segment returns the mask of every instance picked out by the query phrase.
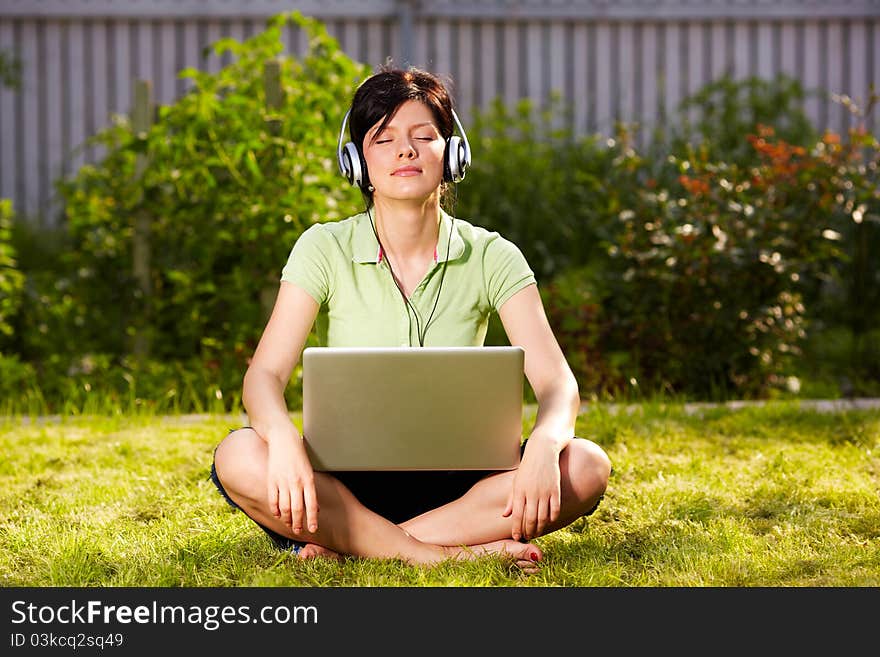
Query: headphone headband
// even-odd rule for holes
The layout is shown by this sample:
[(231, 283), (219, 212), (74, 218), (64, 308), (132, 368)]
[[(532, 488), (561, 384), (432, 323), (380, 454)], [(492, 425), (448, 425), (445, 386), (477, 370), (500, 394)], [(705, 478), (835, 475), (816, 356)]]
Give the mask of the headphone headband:
[(342, 175), (346, 176), (348, 175), (345, 169), (343, 161), (343, 138), (346, 126), (351, 111), (350, 107), (344, 117), (340, 131), (337, 148), (337, 158), (339, 170)]

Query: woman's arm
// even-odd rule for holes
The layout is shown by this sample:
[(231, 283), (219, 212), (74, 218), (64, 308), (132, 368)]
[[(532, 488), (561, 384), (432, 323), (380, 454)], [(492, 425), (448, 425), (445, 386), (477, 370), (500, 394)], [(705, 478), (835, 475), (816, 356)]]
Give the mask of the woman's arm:
[(247, 412), (250, 423), (259, 435), (268, 440), (277, 433), (285, 434), (292, 428), (297, 431), (290, 419), (283, 394), (293, 370), (297, 363), (318, 312), (318, 303), (303, 290), (294, 284), (282, 282), (270, 317), (244, 376), (242, 402)]
[(315, 300), (301, 288), (291, 283), (282, 282), (272, 312), (244, 377), (242, 399), (251, 426), (269, 445), (269, 459), (267, 477), (269, 511), (297, 531), (301, 531), (304, 518), (313, 532), (317, 527), (318, 504), (315, 493), (312, 472), (301, 436), (290, 418), (284, 397), (284, 390), (297, 363), (317, 314), (319, 306)]
[(498, 311), (511, 345), (521, 346), (525, 352), (525, 374), (536, 396), (538, 404), (538, 412), (530, 439), (535, 438), (552, 443), (557, 454), (565, 447), (574, 435), (575, 421), (579, 411), (580, 400), (577, 382), (553, 333), (546, 316), (537, 286), (531, 284), (513, 295)]
[(498, 311), (511, 345), (523, 347), (525, 354), (525, 374), (536, 395), (538, 411), (510, 496), (504, 515), (512, 518), (512, 535), (515, 540), (534, 537), (541, 534), (546, 526), (558, 518), (560, 506), (560, 484), (559, 455), (573, 437), (576, 417), (579, 411), (580, 399), (576, 380), (553, 333), (546, 316), (537, 286), (529, 285), (512, 296)]

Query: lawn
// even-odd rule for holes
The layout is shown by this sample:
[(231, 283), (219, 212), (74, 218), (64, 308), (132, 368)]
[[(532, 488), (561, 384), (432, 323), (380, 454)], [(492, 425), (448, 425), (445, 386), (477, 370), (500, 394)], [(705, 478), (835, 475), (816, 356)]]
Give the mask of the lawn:
[[(646, 403), (625, 411), (594, 403), (579, 416), (577, 431), (606, 447), (615, 468), (605, 500), (594, 515), (537, 541), (546, 554), (539, 574), (525, 576), (493, 556), (472, 562), (448, 562), (431, 568), (411, 567), (397, 560), (348, 559), (343, 564), (322, 560), (303, 562), (274, 549), (259, 529), (224, 503), (208, 479), (212, 449), (228, 430), (244, 423), (240, 415), (156, 416), (145, 414), (39, 418), (15, 416), (0, 417), (0, 584), (7, 586), (157, 586), (162, 587), (253, 586), (680, 587), (877, 587), (880, 577), (880, 410), (820, 412), (801, 407), (796, 401), (776, 401), (759, 407), (686, 409), (682, 404)], [(523, 425), (528, 428), (534, 418), (528, 410)]]

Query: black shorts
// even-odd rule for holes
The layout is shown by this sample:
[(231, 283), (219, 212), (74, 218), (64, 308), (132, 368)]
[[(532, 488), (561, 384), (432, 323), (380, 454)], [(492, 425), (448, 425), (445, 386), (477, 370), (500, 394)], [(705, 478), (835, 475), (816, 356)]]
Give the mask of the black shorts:
[[(478, 481), (495, 472), (487, 470), (457, 470), (453, 471), (337, 471), (330, 473), (344, 484), (363, 505), (395, 524), (399, 524), (428, 511), (439, 507), (461, 497)], [(279, 549), (298, 551), (305, 544), (281, 535), (260, 523), (256, 523)], [(236, 509), (242, 510), (230, 497), (219, 480), (214, 463), (211, 463), (210, 478), (228, 504)]]

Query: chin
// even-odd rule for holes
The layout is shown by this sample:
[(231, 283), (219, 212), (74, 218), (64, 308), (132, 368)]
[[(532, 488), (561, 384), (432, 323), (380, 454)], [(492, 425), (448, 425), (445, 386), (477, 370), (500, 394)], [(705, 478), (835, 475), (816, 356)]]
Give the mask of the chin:
[(418, 185), (400, 185), (392, 186), (390, 189), (382, 190), (382, 195), (389, 199), (400, 200), (424, 200), (439, 192), (439, 184), (435, 186), (422, 184)]

